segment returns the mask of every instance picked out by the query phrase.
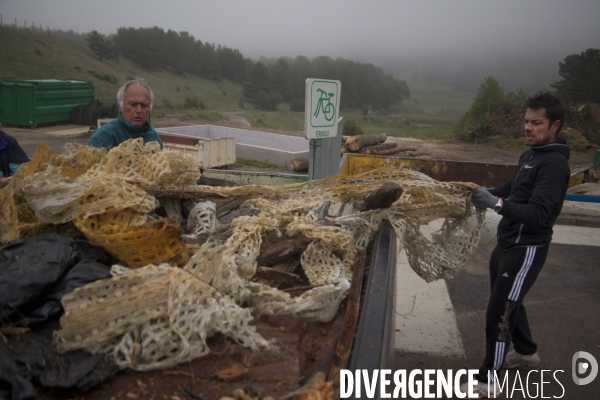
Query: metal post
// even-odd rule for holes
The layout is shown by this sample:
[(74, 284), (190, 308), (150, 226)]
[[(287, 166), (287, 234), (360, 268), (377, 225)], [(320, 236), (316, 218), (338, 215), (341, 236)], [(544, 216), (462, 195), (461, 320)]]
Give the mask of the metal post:
[(336, 138), (331, 138), (329, 143), (330, 147), (328, 165), (328, 175), (326, 176), (336, 175), (339, 173), (340, 165), (340, 155), (341, 148), (344, 120), (343, 116), (338, 119), (338, 130)]
[(320, 173), (321, 171), (321, 153), (322, 139), (310, 139), (309, 144), (309, 165), (308, 180), (316, 180), (321, 179)]
[(316, 180), (321, 179), (338, 174), (340, 163), (340, 154), (343, 125), (343, 116), (338, 119), (337, 135), (335, 137), (319, 139), (311, 139), (309, 143), (309, 171), (308, 176), (309, 180)]

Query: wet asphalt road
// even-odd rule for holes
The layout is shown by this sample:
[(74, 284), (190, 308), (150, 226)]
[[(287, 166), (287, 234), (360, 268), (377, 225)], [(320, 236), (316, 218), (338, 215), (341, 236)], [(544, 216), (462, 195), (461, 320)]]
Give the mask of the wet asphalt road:
[[(518, 374), (522, 381), (523, 389), (529, 389), (529, 394), (520, 390), (511, 391), (514, 386), (518, 390), (517, 371), (511, 371), (508, 380), (511, 390), (501, 398), (542, 398), (540, 391), (541, 370), (552, 370), (544, 373), (543, 398), (586, 399), (600, 399), (600, 375), (590, 384), (583, 386), (576, 385), (572, 378), (572, 358), (577, 351), (589, 352), (600, 363), (600, 229), (598, 229), (598, 246), (551, 244), (547, 261), (535, 284), (526, 297), (525, 302), (534, 340), (537, 344), (542, 363), (529, 374), (529, 386), (526, 381), (530, 369), (519, 369)], [(397, 353), (395, 357), (395, 369), (453, 369), (477, 369), (483, 360), (485, 344), (485, 313), (489, 293), (488, 258), (496, 243), (492, 242), (488, 246), (478, 249), (466, 267), (454, 279), (446, 281), (465, 350), (466, 359), (406, 353)]]

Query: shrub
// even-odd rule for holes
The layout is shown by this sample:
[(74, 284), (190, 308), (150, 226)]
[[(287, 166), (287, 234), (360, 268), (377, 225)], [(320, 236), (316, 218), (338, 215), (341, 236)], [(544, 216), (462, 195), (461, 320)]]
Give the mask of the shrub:
[(81, 71), (82, 70), (80, 66), (74, 66), (74, 67), (77, 71)]
[(244, 104), (243, 100), (241, 100), (238, 102), (238, 106), (241, 108), (244, 108)]
[(36, 54), (40, 56), (43, 56), (43, 53), (37, 48), (36, 47), (35, 52)]
[(343, 131), (342, 135), (347, 136), (363, 135), (365, 133), (363, 129), (359, 124), (354, 121), (350, 119), (346, 119), (348, 120), (344, 120)]
[(178, 85), (176, 88), (177, 93), (178, 92), (180, 92), (180, 88)]
[(301, 100), (303, 99), (294, 98), (296, 99), (292, 99), (290, 103), (290, 111), (294, 111), (303, 112), (305, 111), (305, 105), (304, 101)]
[(254, 102), (258, 108), (264, 110), (275, 111), (278, 104), (282, 101), (282, 97), (277, 93), (266, 93), (262, 91), (259, 91), (254, 98)]
[(184, 105), (185, 108), (188, 109), (199, 109), (200, 107), (200, 103), (199, 99), (195, 96), (191, 96), (191, 97), (188, 95), (185, 100)]
[(184, 89), (190, 91), (191, 90), (189, 86), (186, 85), (185, 87), (184, 85)]
[(224, 89), (222, 92), (222, 93), (225, 97), (226, 95), (226, 93)]

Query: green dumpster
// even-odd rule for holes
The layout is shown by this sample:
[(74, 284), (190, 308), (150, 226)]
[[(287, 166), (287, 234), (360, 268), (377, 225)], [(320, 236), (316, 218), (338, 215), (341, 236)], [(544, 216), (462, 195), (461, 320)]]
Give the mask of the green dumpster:
[(71, 112), (76, 106), (89, 103), (94, 100), (94, 87), (92, 81), (60, 80), (48, 79), (50, 80), (5, 80), (0, 85), (0, 96), (2, 107), (2, 124), (29, 127), (34, 127), (41, 125), (71, 121)]

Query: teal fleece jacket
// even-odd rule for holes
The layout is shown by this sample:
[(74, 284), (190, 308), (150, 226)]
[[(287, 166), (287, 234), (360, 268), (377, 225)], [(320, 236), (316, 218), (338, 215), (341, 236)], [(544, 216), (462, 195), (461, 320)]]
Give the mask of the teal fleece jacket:
[(117, 119), (106, 124), (96, 130), (88, 141), (87, 145), (98, 148), (104, 147), (110, 149), (117, 146), (123, 142), (130, 139), (143, 138), (144, 144), (153, 141), (157, 141), (163, 150), (163, 144), (156, 131), (152, 128), (148, 122), (144, 126), (140, 127), (135, 126), (125, 120), (119, 111)]

